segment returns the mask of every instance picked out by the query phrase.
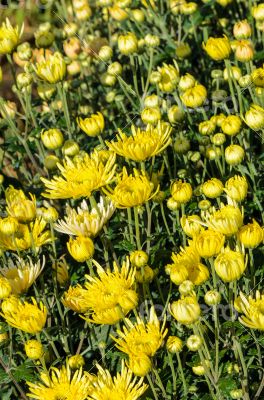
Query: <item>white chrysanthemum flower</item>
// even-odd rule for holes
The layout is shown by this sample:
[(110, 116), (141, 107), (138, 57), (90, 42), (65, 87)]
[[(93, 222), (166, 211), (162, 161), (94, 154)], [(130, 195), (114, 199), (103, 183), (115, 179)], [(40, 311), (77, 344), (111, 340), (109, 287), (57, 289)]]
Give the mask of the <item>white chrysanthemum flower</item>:
[(64, 220), (59, 220), (54, 226), (55, 230), (59, 232), (64, 233), (69, 235), (91, 237), (95, 237), (100, 231), (113, 214), (115, 209), (114, 205), (110, 200), (100, 197), (99, 203), (90, 210), (89, 209), (87, 202), (83, 200), (80, 207), (76, 210), (67, 205), (66, 211), (66, 215)]
[(29, 256), (27, 260), (25, 260), (17, 256), (17, 261), (14, 261), (8, 258), (8, 265), (0, 269), (0, 273), (10, 282), (12, 289), (12, 294), (17, 295), (27, 291), (30, 287), (35, 281), (38, 277), (42, 271), (45, 265), (45, 257), (43, 257), (42, 263), (40, 259), (34, 264)]

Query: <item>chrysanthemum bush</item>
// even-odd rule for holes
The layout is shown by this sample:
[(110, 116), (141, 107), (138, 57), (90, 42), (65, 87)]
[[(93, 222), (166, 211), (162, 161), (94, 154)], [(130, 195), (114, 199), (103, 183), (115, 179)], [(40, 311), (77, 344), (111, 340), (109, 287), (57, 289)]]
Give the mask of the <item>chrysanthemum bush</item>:
[[(75, 400), (121, 400), (232, 399), (259, 400), (264, 398), (263, 339), (264, 323), (263, 214), (264, 52), (264, 3), (226, 0), (187, 2), (183, 0), (156, 1), (100, 0), (89, 3), (85, 0), (26, 2), (18, 12), (3, 11), (0, 29), (1, 81), (0, 115), (1, 137), (0, 302), (0, 399)], [(17, 24), (16, 18), (24, 14), (25, 22)]]

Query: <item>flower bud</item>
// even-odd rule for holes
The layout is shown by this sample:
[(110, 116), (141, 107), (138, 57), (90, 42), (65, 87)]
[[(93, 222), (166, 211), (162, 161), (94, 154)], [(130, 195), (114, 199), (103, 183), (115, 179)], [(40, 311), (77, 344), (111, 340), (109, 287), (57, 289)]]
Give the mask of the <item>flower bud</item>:
[(155, 35), (147, 34), (144, 39), (145, 41), (146, 46), (151, 47), (158, 47), (160, 43), (160, 41), (159, 37)]
[(198, 335), (192, 335), (187, 339), (186, 344), (189, 350), (194, 351), (198, 351), (202, 345), (203, 342), (201, 337)]
[(144, 108), (142, 112), (141, 113), (141, 118), (144, 123), (147, 124), (155, 125), (161, 119), (161, 115), (160, 110), (158, 107), (154, 107), (150, 108)]
[(183, 343), (181, 339), (179, 337), (175, 336), (169, 336), (166, 343), (166, 347), (169, 352), (173, 354), (175, 353), (179, 353), (182, 349), (183, 347)]
[(210, 290), (206, 292), (204, 298), (206, 304), (210, 306), (214, 306), (219, 304), (221, 300), (221, 294), (216, 290)]
[(160, 82), (161, 80), (161, 73), (157, 71), (152, 71), (150, 75), (150, 83), (152, 84), (156, 84)]
[(157, 95), (153, 94), (154, 95), (147, 96), (144, 101), (144, 106), (147, 107), (151, 108), (154, 107), (158, 107), (159, 105), (159, 97)]
[(193, 282), (189, 280), (185, 280), (180, 284), (178, 289), (179, 289), (180, 294), (185, 297), (185, 296), (193, 294), (194, 287), (194, 283)]
[(251, 73), (251, 77), (253, 82), (256, 86), (263, 87), (264, 87), (264, 68), (257, 68)]
[(41, 139), (45, 147), (50, 150), (55, 150), (61, 147), (63, 143), (64, 139), (62, 132), (58, 129), (54, 128), (45, 131), (44, 129), (41, 133)]
[(245, 88), (251, 85), (252, 81), (251, 80), (251, 76), (247, 74), (248, 75), (245, 75), (240, 78), (239, 78), (238, 82), (240, 87)]
[(67, 247), (69, 252), (74, 259), (79, 262), (83, 262), (88, 260), (93, 256), (94, 252), (94, 245), (91, 239), (87, 237), (79, 236), (74, 239), (72, 237), (67, 243)]
[(199, 233), (202, 227), (201, 223), (200, 225), (201, 220), (199, 216), (197, 215), (191, 215), (189, 216), (183, 215), (180, 220), (181, 226), (185, 234), (191, 237)]
[(111, 47), (106, 45), (100, 48), (98, 55), (98, 57), (100, 60), (105, 62), (110, 60), (111, 59), (113, 55), (113, 51)]
[(163, 63), (162, 67), (158, 67), (158, 71), (160, 74), (161, 78), (158, 84), (159, 88), (162, 92), (166, 92), (169, 93), (174, 91), (176, 87), (179, 80), (179, 72), (177, 68), (173, 65)]
[(201, 312), (201, 310), (198, 302), (195, 296), (188, 296), (174, 302), (169, 306), (169, 310), (173, 317), (180, 323), (184, 325), (189, 325), (195, 323), (199, 319)]
[(207, 41), (205, 45), (205, 43), (203, 43), (203, 47), (206, 52), (213, 60), (218, 61), (224, 60), (229, 58), (231, 52), (231, 48), (230, 43), (227, 37), (225, 36), (222, 38), (214, 38), (210, 37)]
[[(175, 105), (170, 108), (169, 107), (168, 113), (168, 117), (169, 121), (171, 124), (175, 124), (182, 121), (184, 119), (185, 113), (182, 107)], [(178, 140), (180, 140), (179, 138)]]
[(246, 113), (244, 119), (246, 124), (252, 129), (256, 131), (258, 131), (264, 128), (264, 108), (256, 104), (252, 104), (250, 107), (250, 108)]
[(195, 85), (196, 81), (196, 79), (191, 74), (187, 73), (181, 77), (179, 81), (179, 85), (178, 83), (179, 90), (183, 91), (183, 92), (191, 88)]
[(107, 73), (111, 75), (117, 75), (117, 76), (121, 75), (122, 71), (122, 66), (119, 62), (115, 62), (111, 64), (110, 64), (107, 69)]
[(139, 269), (145, 266), (148, 262), (148, 260), (149, 258), (147, 253), (141, 250), (137, 250), (130, 253), (130, 261), (132, 265)]
[(209, 258), (213, 256), (216, 256), (221, 250), (224, 244), (225, 239), (224, 235), (218, 232), (209, 229), (198, 233), (200, 234), (195, 237), (195, 247), (199, 255), (204, 258)]
[(230, 391), (230, 395), (231, 399), (242, 399), (243, 397), (243, 390), (241, 389), (234, 389)]
[(203, 135), (209, 135), (213, 133), (215, 129), (216, 125), (215, 125), (214, 121), (210, 120), (208, 121), (204, 121), (199, 123), (199, 125), (198, 129), (200, 134)]
[(104, 119), (104, 117), (102, 113), (98, 112), (97, 114), (92, 114), (91, 117), (83, 119), (79, 117), (77, 118), (77, 122), (80, 128), (89, 136), (93, 137), (97, 136), (103, 132), (105, 124)]
[(181, 207), (181, 203), (180, 203), (177, 201), (173, 199), (175, 198), (171, 197), (169, 198), (168, 198), (167, 202), (167, 206), (171, 211), (175, 211), (179, 209)]
[(30, 85), (32, 81), (32, 75), (31, 75), (27, 73), (19, 73), (16, 78), (17, 84), (20, 89), (24, 88)]
[[(177, 57), (181, 59), (184, 59), (188, 57), (191, 53), (191, 49), (188, 43), (184, 43), (182, 42), (177, 44), (175, 52)], [(179, 0), (181, 1), (183, 0)]]
[(199, 365), (195, 366), (192, 367), (192, 370), (195, 375), (201, 376), (205, 374), (206, 370), (209, 366), (210, 364), (208, 360), (205, 360), (204, 363)]
[(211, 178), (211, 179), (205, 182), (204, 183), (202, 186), (202, 191), (205, 196), (209, 198), (215, 198), (219, 197), (222, 193), (224, 189), (224, 187), (222, 183), (219, 179), (215, 178)]
[(151, 368), (151, 361), (149, 357), (146, 355), (142, 354), (138, 356), (130, 356), (129, 359), (128, 366), (131, 371), (137, 376), (143, 377), (148, 374)]
[(208, 210), (211, 206), (211, 202), (208, 200), (201, 200), (198, 204), (199, 209), (204, 210), (202, 211)]
[(181, 7), (181, 10), (182, 14), (186, 15), (190, 15), (196, 12), (196, 11), (198, 7), (197, 3), (193, 2), (184, 3), (184, 1)]
[(18, 230), (19, 224), (16, 218), (9, 216), (0, 220), (0, 232), (5, 235), (9, 235), (8, 236), (12, 235)]
[(47, 48), (51, 46), (54, 41), (54, 35), (52, 32), (48, 31), (38, 31), (36, 32), (35, 33), (35, 42), (37, 47), (42, 48)]
[(227, 246), (216, 258), (214, 262), (214, 267), (217, 274), (224, 282), (232, 282), (240, 278), (245, 270), (246, 266), (244, 259), (244, 255), (237, 251), (233, 251)]
[(140, 23), (144, 22), (145, 18), (145, 16), (144, 12), (140, 9), (132, 9), (131, 11), (132, 17), (136, 22)]
[(124, 10), (116, 5), (111, 6), (113, 7), (109, 7), (109, 13), (114, 20), (119, 21), (123, 21), (127, 19), (128, 17), (128, 13)]
[(241, 146), (237, 145), (229, 145), (225, 150), (225, 159), (227, 163), (228, 164), (234, 166), (240, 164), (243, 160), (245, 155), (245, 151), (244, 150)]
[(250, 37), (252, 32), (251, 27), (246, 19), (242, 21), (240, 21), (236, 22), (233, 28), (233, 32), (234, 36), (237, 40), (244, 39), (246, 39)]
[(247, 195), (248, 188), (248, 184), (246, 178), (243, 176), (236, 175), (233, 177), (229, 178), (225, 185), (225, 189), (224, 189), (229, 198), (230, 198), (235, 201), (240, 202), (244, 200)]
[(57, 211), (54, 207), (50, 207), (48, 208), (44, 208), (42, 213), (42, 217), (46, 222), (51, 223), (55, 222), (58, 218), (58, 216), (59, 216)]
[(130, 55), (137, 52), (138, 48), (138, 41), (135, 34), (131, 32), (130, 32), (125, 35), (120, 35), (118, 38), (118, 48), (121, 54), (128, 55)]
[(79, 146), (77, 142), (73, 140), (66, 140), (62, 148), (62, 153), (66, 156), (74, 156), (78, 154), (80, 150)]
[(243, 62), (247, 62), (253, 59), (254, 55), (254, 51), (253, 44), (248, 40), (242, 40), (237, 43), (235, 51), (235, 57), (238, 61)]
[(83, 356), (79, 354), (75, 355), (74, 355), (70, 357), (69, 356), (68, 363), (71, 369), (79, 369), (85, 365), (85, 362)]
[(153, 269), (147, 265), (143, 267), (142, 267), (136, 271), (135, 278), (137, 282), (142, 283), (150, 283), (153, 279), (155, 274)]
[(219, 146), (223, 145), (225, 143), (226, 139), (225, 135), (222, 133), (218, 133), (216, 134), (211, 137), (211, 141), (214, 145)]
[(262, 242), (264, 237), (264, 233), (262, 228), (254, 219), (253, 222), (246, 225), (242, 226), (238, 232), (237, 236), (239, 240), (243, 245), (245, 248), (249, 248), (252, 249), (256, 247)]
[(192, 195), (192, 188), (190, 184), (191, 183), (183, 182), (181, 181), (183, 180), (178, 180), (173, 183), (171, 187), (171, 194), (174, 200), (182, 204), (186, 203), (191, 199)]
[(27, 341), (24, 346), (25, 352), (28, 358), (33, 360), (37, 360), (44, 356), (44, 350), (42, 344), (37, 340), (32, 339)]
[(115, 85), (117, 80), (116, 76), (115, 75), (107, 74), (109, 73), (105, 73), (101, 75), (100, 79), (103, 86), (107, 86), (111, 87)]
[(183, 103), (186, 107), (192, 108), (196, 108), (202, 106), (205, 101), (207, 97), (207, 92), (206, 88), (202, 85), (201, 84), (197, 84), (197, 85), (187, 90), (180, 96)]
[(221, 127), (222, 131), (227, 135), (229, 136), (233, 136), (239, 133), (239, 132), (241, 128), (242, 122), (239, 116), (234, 115), (230, 115), (225, 118), (226, 119), (222, 122)]
[(174, 149), (177, 154), (186, 154), (190, 148), (190, 142), (187, 138), (183, 137), (179, 137), (181, 138), (176, 139), (174, 143)]
[(52, 170), (56, 168), (58, 163), (60, 163), (60, 161), (58, 157), (54, 155), (49, 155), (45, 157), (44, 161), (44, 165), (47, 170)]
[(180, 285), (181, 284), (188, 278), (189, 273), (187, 269), (184, 265), (180, 264), (172, 264), (166, 266), (166, 271), (168, 271), (169, 272), (171, 281), (176, 285)]

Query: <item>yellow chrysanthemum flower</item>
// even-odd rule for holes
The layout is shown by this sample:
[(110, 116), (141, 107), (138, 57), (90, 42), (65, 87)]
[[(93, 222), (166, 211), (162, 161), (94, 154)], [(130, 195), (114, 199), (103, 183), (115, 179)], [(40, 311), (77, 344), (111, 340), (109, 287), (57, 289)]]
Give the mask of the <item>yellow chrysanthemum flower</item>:
[(117, 208), (128, 208), (138, 206), (143, 204), (149, 200), (158, 193), (159, 187), (154, 191), (154, 185), (147, 177), (145, 173), (138, 170), (134, 169), (134, 175), (129, 175), (125, 167), (124, 167), (122, 172), (119, 176), (117, 185), (114, 189), (104, 188), (105, 193), (109, 196)]
[(148, 125), (145, 131), (132, 125), (131, 129), (133, 135), (128, 137), (119, 129), (119, 136), (117, 142), (106, 142), (109, 148), (119, 155), (135, 161), (143, 161), (160, 153), (171, 143), (171, 127), (167, 124), (159, 122), (155, 129), (152, 125)]
[(9, 282), (12, 288), (12, 294), (18, 295), (27, 291), (35, 281), (38, 277), (42, 271), (45, 265), (45, 258), (43, 258), (42, 264), (40, 260), (34, 264), (29, 256), (27, 261), (17, 256), (16, 262), (9, 258), (7, 264), (1, 269), (1, 273)]
[(83, 288), (79, 284), (73, 287), (71, 285), (68, 290), (64, 293), (62, 300), (63, 305), (68, 308), (78, 313), (82, 313), (86, 312), (89, 308), (89, 306), (87, 303), (86, 298), (87, 294), (87, 290)]
[(114, 324), (121, 320), (126, 314), (137, 306), (138, 300), (138, 296), (134, 288), (135, 276), (136, 268), (129, 265), (129, 257), (122, 265), (121, 270), (114, 262), (113, 271), (103, 269), (94, 259), (93, 262), (97, 268), (98, 277), (93, 277), (86, 274), (87, 281), (85, 284), (86, 291), (85, 298), (85, 305), (87, 306), (88, 310), (83, 318), (93, 323), (100, 324)]
[(83, 373), (82, 369), (78, 369), (73, 374), (68, 364), (60, 369), (56, 368), (51, 368), (49, 374), (45, 373), (41, 373), (40, 378), (43, 383), (37, 383), (27, 382), (30, 392), (26, 395), (36, 400), (56, 400), (60, 399), (67, 400), (85, 400), (92, 391), (91, 381), (95, 378), (87, 373)]
[(35, 71), (39, 78), (51, 84), (57, 83), (61, 81), (62, 81), (65, 76), (66, 72), (66, 64), (64, 60), (62, 55), (58, 52), (55, 53), (46, 55), (46, 57), (42, 56), (41, 60), (36, 64)]
[(118, 399), (132, 400), (136, 400), (140, 398), (146, 390), (148, 386), (143, 383), (143, 377), (138, 380), (134, 378), (131, 370), (126, 367), (124, 362), (122, 359), (121, 367), (121, 371), (114, 377), (112, 377), (109, 371), (105, 370), (101, 367), (97, 365), (98, 371), (97, 379), (93, 383), (93, 390), (92, 394), (87, 398), (90, 400), (108, 400), (114, 396)]
[(0, 54), (7, 54), (11, 53), (18, 43), (23, 31), (23, 25), (21, 30), (17, 25), (15, 28), (13, 28), (8, 18), (7, 17), (6, 22), (3, 22), (0, 28)]
[(190, 325), (196, 322), (197, 322), (200, 317), (201, 311), (200, 306), (195, 296), (187, 296), (183, 298), (182, 298), (177, 301), (173, 302), (169, 307), (169, 311), (178, 322), (184, 325)]
[(220, 210), (213, 212), (212, 214), (208, 213), (206, 219), (207, 224), (209, 228), (216, 231), (228, 236), (235, 234), (243, 224), (243, 216), (239, 208), (235, 206), (231, 205), (222, 205)]
[(256, 294), (255, 299), (251, 296), (246, 297), (244, 294), (240, 293), (240, 298), (239, 305), (241, 309), (239, 311), (243, 312), (243, 316), (238, 319), (244, 325), (252, 329), (264, 330), (264, 295), (257, 291)]
[(34, 195), (30, 194), (31, 200), (27, 199), (27, 198), (22, 190), (16, 190), (13, 186), (9, 186), (6, 191), (5, 194), (7, 206), (7, 210), (8, 214), (22, 223), (27, 223), (31, 221), (35, 218), (36, 214), (36, 200)]
[[(164, 318), (162, 326), (155, 312), (154, 306), (150, 310), (149, 320), (145, 323), (143, 319), (137, 316), (136, 323), (132, 323), (127, 317), (125, 320), (126, 326), (123, 327), (123, 331), (117, 330), (119, 338), (113, 337), (116, 343), (116, 347), (120, 350), (125, 353), (129, 356), (129, 361), (141, 356), (144, 356), (149, 358), (154, 356), (157, 351), (162, 345), (165, 337), (167, 333), (167, 329), (165, 327), (166, 320)], [(132, 363), (129, 363), (129, 367), (135, 373), (132, 368)]]
[(103, 113), (97, 112), (97, 114), (93, 114), (89, 117), (83, 119), (80, 117), (77, 118), (77, 122), (79, 126), (88, 136), (93, 137), (100, 135), (103, 132), (105, 125)]
[(100, 232), (103, 227), (113, 214), (115, 209), (113, 203), (107, 199), (100, 197), (100, 202), (89, 210), (89, 206), (85, 200), (83, 200), (80, 207), (76, 210), (72, 208), (68, 205), (66, 207), (66, 213), (65, 220), (59, 220), (54, 226), (55, 230), (59, 232), (64, 233), (70, 235), (90, 237), (94, 237)]
[(83, 157), (76, 156), (73, 160), (66, 158), (63, 164), (59, 164), (57, 165), (61, 172), (61, 176), (55, 176), (50, 182), (48, 179), (42, 178), (42, 180), (46, 186), (47, 191), (42, 195), (52, 199), (63, 199), (72, 198), (89, 197), (92, 192), (111, 182), (114, 176), (116, 167), (115, 164), (115, 153), (110, 154), (108, 159), (105, 163), (101, 160), (97, 151), (95, 151), (90, 155), (85, 153)]
[(19, 224), (18, 229), (15, 234), (11, 236), (5, 235), (0, 232), (0, 249), (5, 250), (13, 250), (11, 251), (25, 250), (34, 247), (36, 251), (43, 245), (51, 241), (51, 236), (50, 231), (44, 231), (47, 224), (42, 218), (36, 218), (36, 220), (27, 225), (23, 224)]
[(23, 331), (27, 333), (34, 334), (41, 332), (46, 322), (47, 314), (47, 310), (41, 301), (38, 306), (36, 299), (32, 298), (32, 304), (28, 302), (24, 302), (19, 299), (15, 297), (11, 297), (5, 300), (4, 300), (1, 307), (2, 311), (0, 314), (6, 321), (10, 326), (14, 327)]

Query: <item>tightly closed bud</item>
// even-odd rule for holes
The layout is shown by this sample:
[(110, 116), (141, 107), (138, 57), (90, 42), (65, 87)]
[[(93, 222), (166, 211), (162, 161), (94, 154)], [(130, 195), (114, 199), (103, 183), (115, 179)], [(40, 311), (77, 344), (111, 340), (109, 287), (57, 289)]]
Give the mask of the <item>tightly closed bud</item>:
[(226, 135), (233, 136), (237, 134), (238, 134), (241, 128), (242, 122), (239, 116), (234, 115), (230, 115), (225, 118), (226, 119), (222, 122), (221, 127), (222, 130)]
[(55, 150), (61, 147), (63, 143), (64, 139), (62, 132), (58, 129), (54, 128), (45, 131), (44, 129), (41, 133), (41, 139), (45, 147), (50, 150)]
[(37, 31), (35, 34), (35, 42), (37, 47), (42, 48), (47, 48), (51, 46), (54, 41), (54, 35), (52, 32), (48, 31)]
[(169, 198), (168, 198), (167, 202), (167, 206), (171, 211), (175, 211), (179, 209), (181, 207), (181, 203), (180, 203), (177, 201), (173, 199), (175, 198), (171, 197)]
[(219, 146), (223, 145), (224, 144), (226, 140), (226, 136), (222, 133), (218, 133), (216, 134), (211, 137), (211, 141), (214, 145)]
[(142, 355), (144, 354), (137, 356), (129, 357), (129, 361), (128, 366), (130, 370), (137, 376), (143, 377), (148, 374), (151, 369), (151, 362), (150, 358), (146, 355)]
[(32, 75), (31, 75), (27, 73), (21, 73), (17, 75), (16, 79), (18, 87), (19, 88), (21, 89), (26, 87), (30, 85), (32, 81)]
[[(213, 147), (209, 146), (206, 149), (206, 154), (205, 152), (206, 157), (210, 160), (214, 160), (221, 156), (221, 149), (217, 147)], [(200, 150), (200, 147), (199, 148)]]
[(227, 37), (225, 36), (222, 38), (214, 38), (210, 37), (207, 41), (205, 45), (205, 43), (203, 43), (203, 47), (206, 52), (213, 60), (218, 61), (224, 60), (229, 58), (231, 52), (231, 48), (230, 43)]
[(158, 107), (153, 107), (151, 108), (145, 108), (141, 113), (141, 118), (144, 123), (147, 124), (155, 125), (161, 119), (161, 115), (160, 110)]
[(224, 244), (225, 239), (224, 235), (218, 232), (209, 229), (199, 233), (195, 239), (195, 247), (199, 255), (204, 258), (209, 258), (213, 256), (216, 256), (221, 250)]
[(144, 12), (140, 9), (135, 9), (131, 10), (132, 17), (136, 22), (140, 23), (144, 22), (145, 18), (145, 16)]
[(111, 75), (117, 75), (117, 76), (121, 75), (122, 71), (122, 66), (119, 62), (115, 62), (111, 64), (110, 64), (107, 69), (107, 73)]
[(211, 198), (215, 198), (219, 197), (222, 193), (224, 189), (223, 183), (218, 179), (216, 178), (211, 178), (211, 179), (205, 182), (202, 186), (202, 191), (205, 196)]
[(116, 83), (116, 76), (108, 73), (105, 73), (101, 75), (100, 79), (103, 86), (107, 86), (111, 87), (115, 85)]
[(248, 184), (246, 178), (243, 176), (234, 175), (236, 176), (229, 178), (225, 185), (225, 189), (224, 189), (229, 198), (230, 198), (235, 201), (240, 202), (244, 200), (247, 195), (248, 188)]
[(250, 37), (252, 32), (251, 27), (248, 22), (247, 20), (244, 20), (236, 22), (233, 28), (233, 32), (234, 36), (237, 40), (244, 39), (246, 39)]
[(123, 21), (127, 19), (128, 17), (128, 13), (124, 10), (116, 5), (113, 5), (113, 7), (109, 7), (109, 13), (114, 20), (119, 21)]
[(260, 21), (264, 20), (264, 3), (261, 3), (257, 5), (252, 7), (252, 8), (251, 12), (253, 17), (258, 21), (260, 20)]
[(11, 295), (12, 292), (12, 288), (10, 283), (9, 280), (4, 277), (0, 276), (0, 300), (7, 298)]
[(235, 57), (238, 61), (243, 62), (247, 62), (253, 59), (254, 55), (254, 50), (252, 42), (251, 42), (248, 40), (242, 40), (237, 43), (235, 51)]
[(224, 282), (232, 282), (240, 278), (245, 270), (246, 266), (244, 259), (244, 255), (237, 251), (232, 251), (228, 246), (217, 256), (214, 262), (214, 267), (217, 274)]
[(37, 340), (32, 339), (27, 341), (24, 346), (26, 355), (29, 359), (36, 360), (40, 359), (44, 354), (44, 350), (42, 344)]
[(80, 73), (81, 71), (81, 65), (79, 61), (75, 60), (74, 60), (69, 64), (67, 66), (67, 73), (68, 71), (69, 75), (74, 76)]
[(102, 46), (99, 51), (98, 56), (99, 59), (105, 62), (110, 60), (111, 59), (113, 55), (113, 51), (111, 47), (106, 45), (104, 46)]
[(160, 82), (162, 77), (160, 72), (156, 71), (152, 71), (154, 72), (151, 72), (150, 77), (150, 83), (152, 84), (156, 84)]
[(254, 84), (259, 87), (264, 87), (264, 68), (257, 68), (251, 73), (251, 77)]
[(145, 41), (146, 46), (151, 47), (158, 47), (160, 43), (160, 41), (159, 37), (155, 35), (147, 34), (144, 39)]
[(62, 153), (66, 156), (74, 156), (78, 154), (80, 150), (79, 146), (77, 142), (73, 140), (66, 140), (62, 148)]
[(131, 32), (130, 32), (125, 35), (120, 35), (118, 38), (118, 46), (120, 53), (126, 55), (130, 55), (137, 52), (138, 48), (138, 42), (137, 38), (135, 34)]
[(75, 36), (76, 32), (77, 34), (78, 29), (78, 25), (76, 23), (72, 22), (69, 23), (64, 25), (64, 26), (63, 30), (65, 34), (66, 34), (68, 38), (69, 37)]
[(214, 121), (212, 120), (208, 120), (210, 121), (204, 121), (199, 123), (199, 125), (198, 129), (200, 134), (203, 135), (210, 135), (214, 132), (216, 125)]
[(203, 85), (197, 84), (197, 85), (187, 90), (180, 96), (183, 103), (186, 107), (192, 108), (196, 108), (202, 106), (205, 101), (207, 97), (207, 91), (205, 87)]
[(79, 354), (69, 357), (68, 362), (69, 365), (71, 369), (79, 369), (85, 365), (85, 362), (83, 356)]
[(153, 279), (155, 274), (153, 269), (147, 265), (143, 267), (142, 267), (136, 271), (135, 278), (137, 282), (142, 283), (150, 283)]
[(243, 390), (241, 389), (234, 389), (230, 391), (230, 395), (231, 399), (242, 399), (243, 397)]
[(230, 77), (238, 81), (241, 78), (242, 74), (240, 67), (233, 66), (232, 65), (230, 69), (225, 68), (224, 71), (223, 75), (225, 80), (228, 80), (229, 78)]
[(46, 222), (51, 223), (55, 222), (58, 218), (59, 215), (58, 214), (57, 210), (53, 207), (46, 208), (44, 208), (42, 212), (42, 217)]
[(1, 113), (0, 111), (2, 117), (5, 118), (8, 116), (9, 118), (14, 119), (16, 115), (17, 109), (16, 103), (10, 101), (6, 101), (3, 105), (3, 109), (1, 109)]
[(211, 206), (211, 202), (208, 200), (201, 200), (198, 204), (199, 209), (203, 210), (204, 211), (208, 210)]
[(17, 47), (17, 54), (19, 58), (23, 61), (29, 61), (31, 59), (32, 55), (32, 51), (30, 45), (30, 43), (26, 42), (25, 42), (21, 44)]
[(256, 247), (262, 242), (264, 237), (264, 233), (262, 228), (254, 219), (253, 222), (249, 224), (242, 226), (238, 232), (237, 236), (239, 240), (244, 246), (244, 247), (252, 249)]
[(147, 96), (144, 101), (144, 106), (147, 107), (158, 107), (159, 105), (159, 97), (157, 95), (153, 94), (154, 95)]
[(9, 236), (14, 234), (18, 229), (19, 224), (16, 218), (9, 216), (0, 220), (0, 232), (5, 235), (7, 235)]
[(245, 123), (252, 129), (256, 131), (258, 131), (264, 128), (264, 108), (256, 104), (252, 104), (250, 107), (250, 108), (246, 113), (244, 119)]
[(198, 335), (190, 335), (192, 336), (188, 337), (186, 344), (189, 350), (194, 351), (198, 351), (202, 345), (203, 342), (201, 337)]
[(187, 73), (185, 75), (181, 76), (178, 86), (181, 91), (185, 91), (191, 88), (195, 85), (196, 81), (196, 79), (191, 74)]
[(204, 298), (206, 304), (210, 306), (214, 306), (219, 304), (221, 300), (221, 294), (216, 290), (210, 290), (206, 292)]
[(191, 215), (189, 216), (183, 215), (180, 220), (181, 226), (185, 234), (191, 237), (192, 237), (200, 232), (201, 228), (202, 228), (201, 221), (200, 217), (197, 215)]
[(80, 128), (89, 136), (93, 137), (97, 136), (103, 132), (105, 124), (104, 119), (104, 117), (102, 113), (98, 112), (97, 114), (92, 114), (91, 117), (83, 119), (79, 117), (77, 118), (77, 122)]
[(245, 88), (251, 85), (252, 81), (251, 76), (247, 74), (248, 75), (245, 75), (240, 78), (239, 78), (238, 82), (240, 87)]
[(68, 241), (67, 246), (69, 252), (74, 259), (79, 262), (83, 262), (88, 260), (93, 256), (94, 252), (94, 245), (91, 239), (87, 237), (79, 236), (78, 237), (74, 239), (72, 238)]
[(193, 282), (189, 280), (185, 280), (180, 284), (178, 289), (179, 289), (180, 294), (185, 297), (185, 296), (190, 295), (194, 293), (194, 284)]
[(207, 370), (210, 364), (208, 360), (205, 360), (204, 363), (199, 365), (195, 366), (192, 367), (192, 370), (195, 375), (201, 376), (205, 374), (206, 372), (206, 368)]
[(179, 337), (175, 336), (169, 336), (166, 343), (166, 347), (169, 352), (173, 354), (175, 353), (179, 353), (182, 350), (183, 346), (183, 342)]
[(168, 113), (168, 117), (169, 121), (171, 124), (175, 124), (182, 121), (184, 119), (185, 113), (182, 107), (175, 105), (170, 108), (169, 107)]
[(7, 341), (9, 337), (7, 333), (8, 332), (2, 332), (4, 333), (0, 333), (0, 345)]
[(141, 250), (135, 250), (137, 251), (133, 251), (130, 255), (130, 260), (131, 264), (135, 266), (135, 267), (139, 269), (145, 266), (148, 262), (148, 260), (149, 258), (147, 253)]
[[(177, 57), (181, 59), (184, 59), (188, 57), (191, 53), (191, 49), (188, 43), (182, 43), (184, 42), (177, 44), (177, 46), (175, 52)], [(183, 0), (179, 0), (181, 1)]]
[(60, 159), (57, 156), (53, 155), (49, 155), (45, 157), (44, 161), (44, 165), (47, 170), (52, 170), (56, 168), (58, 163), (60, 163)]
[(225, 159), (228, 164), (234, 166), (232, 165), (237, 165), (241, 163), (243, 160), (245, 155), (245, 151), (244, 150), (241, 146), (237, 145), (229, 145), (225, 150)]
[(189, 325), (195, 323), (199, 319), (201, 312), (201, 310), (198, 302), (195, 296), (188, 296), (174, 302), (169, 306), (169, 310), (173, 317), (180, 323), (184, 325)]
[(197, 3), (193, 2), (188, 2), (190, 3), (183, 3), (181, 7), (181, 10), (182, 14), (186, 15), (190, 15), (196, 12), (196, 11), (198, 7)]
[(187, 138), (183, 137), (179, 137), (181, 138), (176, 139), (174, 143), (174, 149), (177, 154), (185, 154), (189, 151), (190, 147), (190, 142)]
[(178, 180), (173, 183), (171, 187), (171, 194), (174, 199), (175, 200), (180, 203), (183, 204), (187, 203), (191, 198), (192, 196), (192, 189), (191, 184), (186, 182), (182, 182), (182, 180)]

